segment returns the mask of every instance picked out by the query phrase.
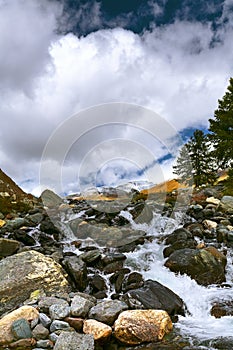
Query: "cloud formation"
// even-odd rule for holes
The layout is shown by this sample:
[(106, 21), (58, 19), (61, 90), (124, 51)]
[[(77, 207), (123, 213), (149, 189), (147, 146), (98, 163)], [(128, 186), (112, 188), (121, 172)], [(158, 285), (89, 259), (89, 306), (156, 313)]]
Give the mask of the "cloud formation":
[[(79, 37), (72, 33), (64, 35), (59, 34), (58, 19), (62, 12), (62, 7), (57, 3), (45, 0), (38, 3), (27, 0), (11, 1), (0, 0), (0, 43), (1, 47), (0, 62), (0, 89), (1, 141), (0, 145), (1, 167), (20, 184), (26, 179), (32, 180), (23, 184), (26, 190), (31, 191), (38, 185), (38, 171), (42, 152), (49, 137), (56, 127), (72, 115), (94, 105), (112, 102), (134, 103), (152, 109), (179, 131), (189, 127), (208, 127), (208, 121), (217, 106), (217, 101), (224, 93), (233, 67), (232, 38), (233, 32), (228, 11), (230, 4), (228, 0), (224, 1), (224, 10), (217, 30), (209, 23), (181, 20), (160, 27), (154, 26), (140, 35), (121, 28), (98, 30), (84, 37)], [(92, 142), (97, 144), (104, 139), (92, 134)], [(166, 165), (166, 175), (171, 174), (171, 161), (170, 168)], [(136, 130), (129, 130), (129, 139)], [(81, 8), (80, 17), (87, 10)], [(155, 6), (154, 12), (163, 11)], [(125, 138), (125, 130), (121, 133)]]

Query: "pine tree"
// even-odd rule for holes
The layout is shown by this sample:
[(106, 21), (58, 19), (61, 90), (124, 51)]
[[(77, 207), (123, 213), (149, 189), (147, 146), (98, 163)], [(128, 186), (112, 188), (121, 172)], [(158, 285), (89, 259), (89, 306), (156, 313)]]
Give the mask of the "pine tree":
[(233, 166), (233, 78), (230, 78), (230, 84), (227, 89), (227, 91), (221, 100), (218, 101), (218, 107), (215, 111), (214, 115), (214, 119), (209, 119), (210, 125), (209, 131), (211, 131), (210, 138), (213, 142), (215, 150), (215, 156), (217, 159), (219, 164), (223, 169), (229, 166)]
[(194, 184), (195, 187), (199, 187), (203, 184), (211, 184), (215, 181), (216, 175), (216, 163), (212, 155), (211, 145), (208, 139), (201, 130), (196, 130), (193, 135), (190, 139), (181, 149), (179, 157), (177, 159), (177, 163), (174, 167), (174, 173), (178, 175), (180, 179), (180, 181), (188, 185)]

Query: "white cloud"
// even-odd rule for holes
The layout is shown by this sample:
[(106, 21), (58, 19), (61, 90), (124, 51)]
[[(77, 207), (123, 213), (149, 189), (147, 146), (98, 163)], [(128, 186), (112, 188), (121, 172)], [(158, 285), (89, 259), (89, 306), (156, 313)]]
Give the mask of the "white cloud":
[[(184, 21), (161, 27), (156, 27), (140, 36), (129, 31), (118, 28), (93, 32), (89, 36), (77, 38), (73, 33), (58, 37), (55, 33), (57, 16), (61, 13), (61, 8), (48, 1), (38, 3), (25, 0), (4, 2), (0, 0), (1, 11), (0, 18), (0, 44), (4, 55), (0, 56), (0, 85), (1, 103), (0, 107), (1, 123), (1, 150), (3, 154), (1, 167), (19, 182), (23, 181), (26, 175), (36, 183), (41, 154), (47, 139), (57, 125), (82, 109), (98, 104), (110, 102), (118, 102), (134, 103), (150, 108), (158, 113), (178, 130), (191, 126), (206, 126), (217, 105), (217, 101), (224, 93), (233, 67), (232, 39), (233, 31), (229, 26), (220, 28), (218, 33), (214, 33), (211, 25)], [(97, 134), (92, 137), (93, 144), (103, 141), (104, 133), (100, 139)], [(217, 43), (213, 40), (220, 35), (222, 41)], [(128, 137), (136, 132), (131, 130)], [(123, 130), (124, 137), (128, 130)], [(22, 165), (24, 170), (20, 171)]]

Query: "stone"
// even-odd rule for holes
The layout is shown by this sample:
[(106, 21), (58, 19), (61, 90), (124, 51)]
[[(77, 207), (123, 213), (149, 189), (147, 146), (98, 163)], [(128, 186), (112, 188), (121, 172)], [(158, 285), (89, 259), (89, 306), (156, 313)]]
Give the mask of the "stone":
[(89, 265), (91, 265), (96, 262), (96, 261), (100, 259), (101, 255), (101, 252), (99, 250), (95, 249), (84, 253), (78, 256), (83, 260), (83, 261)]
[(54, 320), (51, 325), (50, 328), (50, 332), (53, 332), (59, 330), (65, 330), (70, 329), (70, 327), (68, 323), (67, 322), (58, 320)]
[(214, 197), (208, 197), (207, 199), (206, 197), (206, 202), (211, 204), (218, 205), (220, 204), (220, 200)]
[(52, 191), (48, 189), (47, 189), (43, 191), (41, 195), (41, 198), (44, 206), (50, 208), (56, 208), (60, 206), (63, 202), (62, 198), (60, 197)]
[(74, 328), (75, 330), (79, 332), (82, 331), (83, 327), (83, 322), (85, 321), (81, 318), (73, 317), (67, 317), (63, 320), (66, 322), (70, 325), (70, 327)]
[(16, 307), (20, 303), (24, 302), (34, 290), (42, 288), (44, 292), (49, 295), (49, 294), (69, 291), (70, 287), (63, 273), (61, 266), (52, 259), (36, 251), (24, 251), (26, 252), (19, 253), (6, 258), (0, 261), (0, 314), (8, 311)]
[(0, 220), (0, 228), (2, 228), (6, 223), (7, 222), (1, 219)]
[(89, 310), (94, 306), (95, 306), (95, 303), (81, 296), (75, 295), (71, 303), (71, 305), (70, 312), (71, 316), (81, 317), (85, 318), (88, 314)]
[(49, 349), (53, 348), (53, 342), (48, 339), (43, 339), (45, 340), (38, 340), (36, 344), (36, 346), (39, 348), (46, 349), (50, 348)]
[(39, 319), (41, 323), (45, 328), (49, 328), (50, 325), (52, 321), (47, 315), (43, 313), (39, 313)]
[(33, 329), (32, 334), (34, 339), (35, 338), (37, 340), (43, 340), (48, 338), (49, 334), (49, 330), (42, 325), (43, 324), (39, 324)]
[(229, 300), (230, 301), (216, 301), (213, 305), (211, 309), (211, 315), (215, 317), (216, 318), (220, 318), (226, 316), (233, 316), (233, 302)]
[(138, 345), (145, 342), (156, 342), (163, 339), (164, 335), (170, 332), (173, 327), (172, 322), (167, 312), (163, 310), (129, 310), (121, 313), (118, 318), (115, 322), (114, 327), (114, 336), (121, 342), (127, 345)]
[(104, 301), (99, 303), (95, 306), (90, 309), (88, 317), (107, 324), (111, 326), (121, 312), (128, 309), (128, 308), (127, 304), (118, 300), (107, 300), (109, 301)]
[(99, 322), (95, 320), (89, 319), (90, 320), (85, 320), (83, 326), (83, 331), (85, 334), (89, 334), (93, 335), (95, 341), (97, 341), (101, 343), (107, 342), (108, 340), (111, 336), (112, 332), (112, 328), (109, 326), (101, 322)]
[(20, 245), (20, 243), (18, 241), (4, 238), (0, 238), (0, 258), (9, 256), (13, 254), (19, 249)]
[(11, 232), (16, 229), (19, 229), (20, 227), (27, 226), (27, 223), (25, 219), (23, 218), (18, 218), (11, 220), (7, 221), (5, 225), (4, 226), (4, 230), (10, 232)]
[(50, 316), (54, 321), (54, 319), (61, 320), (68, 316), (70, 312), (70, 308), (68, 303), (64, 304), (54, 304), (50, 306), (49, 311)]
[(210, 230), (215, 229), (216, 229), (217, 225), (217, 223), (211, 220), (207, 220), (207, 219), (203, 221), (203, 224), (205, 228)]
[(97, 274), (95, 274), (91, 279), (90, 284), (93, 289), (93, 291), (102, 291), (107, 290), (107, 287), (105, 279), (101, 276)]
[(36, 345), (36, 340), (32, 338), (28, 338), (26, 339), (21, 339), (17, 341), (10, 343), (6, 349), (10, 349), (23, 350), (29, 350)]
[(64, 259), (63, 262), (64, 267), (72, 280), (74, 283), (76, 288), (80, 291), (84, 291), (87, 286), (87, 268), (85, 263), (83, 260), (76, 256), (69, 256)]
[(218, 207), (218, 209), (222, 210), (222, 211), (227, 213), (229, 214), (233, 214), (233, 196), (223, 196)]
[(28, 321), (28, 322), (33, 320), (39, 317), (39, 313), (37, 309), (31, 306), (22, 306), (22, 307), (8, 314), (1, 319), (0, 320), (0, 345), (8, 344), (12, 342), (14, 339), (14, 337), (11, 331), (11, 329), (13, 322), (22, 318)]
[(14, 321), (13, 322), (11, 326), (11, 331), (15, 339), (17, 340), (19, 339), (32, 338), (32, 334), (29, 322), (24, 318), (21, 318)]
[(51, 296), (52, 297), (48, 297), (44, 296), (46, 297), (41, 297), (41, 298), (38, 304), (39, 310), (44, 313), (49, 313), (49, 310), (52, 305), (57, 304), (67, 306), (68, 304), (66, 300), (59, 298)]
[(197, 283), (206, 286), (212, 284), (218, 284), (226, 281), (225, 274), (226, 257), (221, 253), (212, 248), (210, 250), (206, 248), (202, 249), (184, 249), (178, 250), (171, 254), (167, 260), (166, 259), (165, 266), (167, 267), (172, 271), (176, 273), (186, 274), (192, 278), (196, 280)]
[(184, 315), (185, 310), (185, 306), (183, 300), (176, 294), (168, 288), (156, 281), (150, 280), (144, 281), (144, 286), (135, 290), (131, 290), (123, 295), (121, 299), (127, 304), (130, 309), (156, 309), (163, 310), (167, 311), (170, 316), (174, 316), (178, 314)]
[(62, 332), (59, 336), (55, 344), (54, 349), (55, 350), (94, 350), (94, 340), (93, 336), (89, 335), (84, 335), (74, 332), (68, 333), (70, 332)]

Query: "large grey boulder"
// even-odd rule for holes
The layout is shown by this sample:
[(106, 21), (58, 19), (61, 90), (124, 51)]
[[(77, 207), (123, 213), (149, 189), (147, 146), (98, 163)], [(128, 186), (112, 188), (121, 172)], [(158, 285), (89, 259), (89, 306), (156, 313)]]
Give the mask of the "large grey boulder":
[(0, 315), (16, 307), (30, 297), (31, 292), (39, 289), (49, 295), (55, 293), (63, 293), (69, 291), (69, 285), (63, 273), (61, 266), (52, 259), (36, 251), (26, 251), (6, 258), (0, 261)]

